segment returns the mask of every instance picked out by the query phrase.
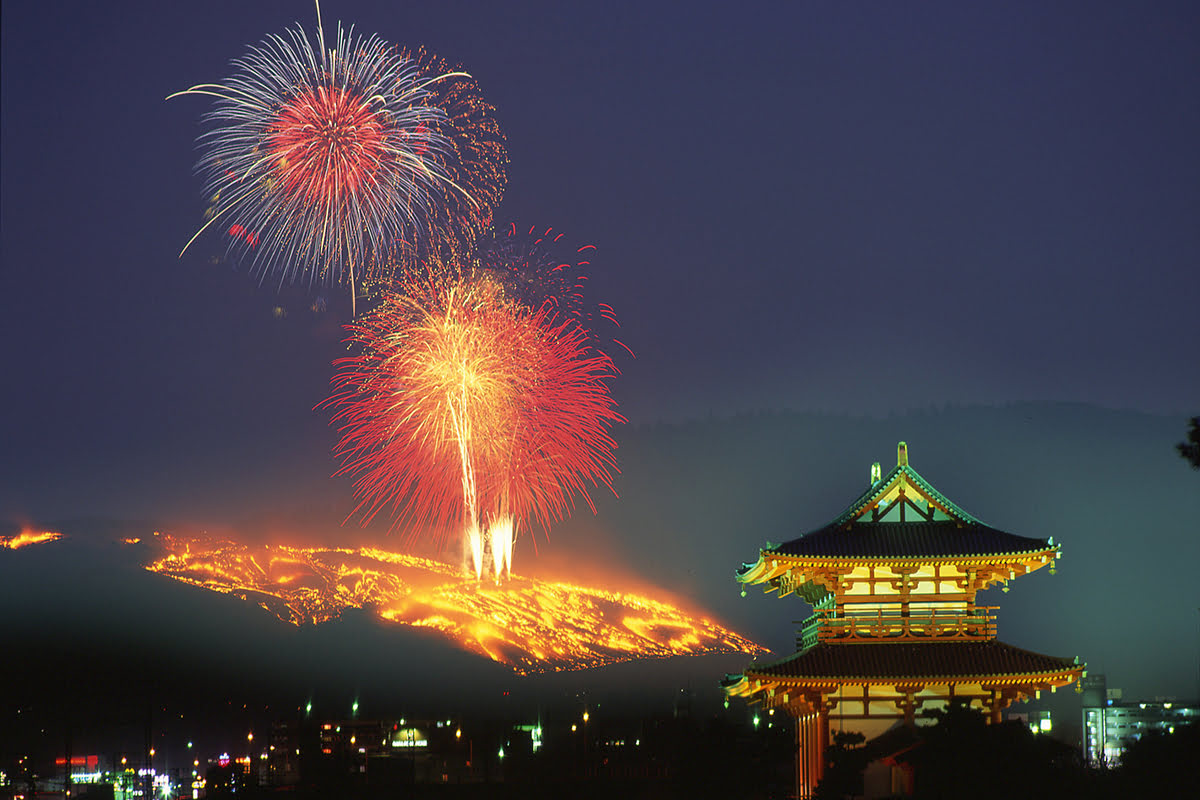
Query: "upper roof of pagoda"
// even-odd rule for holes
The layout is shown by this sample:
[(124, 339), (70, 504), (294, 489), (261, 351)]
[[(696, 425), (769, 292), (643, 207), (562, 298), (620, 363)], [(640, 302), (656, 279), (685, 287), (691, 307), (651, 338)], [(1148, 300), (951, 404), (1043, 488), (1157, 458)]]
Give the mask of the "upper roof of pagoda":
[(982, 524), (978, 520), (943, 495), (909, 465), (907, 447), (905, 441), (897, 444), (897, 464), (885, 475), (880, 474), (878, 462), (872, 466), (872, 480), (867, 490), (836, 518), (830, 523), (830, 527), (837, 527), (851, 522), (870, 521), (898, 521), (899, 514), (881, 513), (878, 519), (863, 520), (868, 516), (875, 516), (875, 509), (883, 510), (884, 502), (895, 498), (899, 491), (910, 487), (931, 505), (934, 520), (954, 520), (964, 524)]
[[(805, 560), (846, 559), (945, 558), (1042, 553), (1057, 549), (1052, 540), (1019, 536), (985, 525), (945, 496), (909, 465), (906, 443), (898, 443), (897, 465), (886, 474), (881, 474), (878, 462), (872, 466), (871, 483), (867, 490), (830, 523), (780, 545), (770, 545), (762, 550), (758, 564), (762, 565), (764, 557), (783, 556)], [(756, 564), (745, 564), (738, 576), (749, 577)]]
[(863, 558), (868, 559), (961, 557), (987, 555), (1012, 555), (1044, 552), (1054, 547), (1048, 540), (1019, 536), (980, 524), (966, 525), (950, 521), (854, 523), (827, 526), (764, 552), (780, 555), (820, 558)]

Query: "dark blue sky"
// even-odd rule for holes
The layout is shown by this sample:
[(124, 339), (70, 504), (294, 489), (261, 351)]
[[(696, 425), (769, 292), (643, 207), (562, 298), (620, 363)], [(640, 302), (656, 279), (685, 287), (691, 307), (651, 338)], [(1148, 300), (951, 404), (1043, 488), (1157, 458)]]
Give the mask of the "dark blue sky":
[[(945, 402), (1071, 400), (1173, 413), (1200, 404), (1200, 371), (1188, 367), (1200, 336), (1195, 272), (1200, 256), (1200, 14), (1192, 3), (920, 3), (671, 4), (393, 3), (326, 2), (326, 25), (340, 18), (401, 44), (424, 44), (474, 73), (498, 114), (511, 150), (510, 187), (499, 219), (551, 225), (597, 247), (595, 297), (615, 304), (637, 356), (617, 392), (630, 419), (642, 422), (754, 408), (839, 409), (875, 413)], [(203, 239), (181, 262), (175, 256), (200, 223), (201, 186), (190, 173), (203, 98), (162, 101), (170, 92), (229, 75), (228, 61), (270, 32), (316, 21), (310, 2), (46, 4), (5, 3), (3, 60), (4, 340), (10, 373), (38, 391), (6, 393), (10, 414), (35, 423), (70, 410), (82, 428), (134, 421), (155, 392), (174, 393), (180, 415), (212, 404), (196, 383), (226, 380), (250, 401), (264, 360), (276, 360), (257, 317), (269, 296), (237, 316), (229, 284), (205, 273), (222, 243)], [(323, 384), (324, 355), (296, 336), (286, 357)], [(213, 337), (241, 351), (214, 353)]]
[[(508, 192), (497, 219), (553, 226), (596, 246), (594, 296), (615, 306), (637, 357), (614, 390), (631, 422), (676, 421), (764, 408), (880, 415), (949, 404), (1072, 401), (1171, 415), (1200, 413), (1200, 314), (1200, 11), (1193, 2), (815, 3), (481, 3), (326, 1), (326, 26), (340, 18), (395, 43), (425, 46), (474, 73), (506, 132), (511, 157)], [(311, 2), (9, 2), (3, 4), (1, 348), (7, 376), (0, 398), (0, 513), (40, 518), (85, 513), (172, 514), (213, 524), (226, 506), (302, 517), (306, 499), (280, 510), (287, 489), (329, 480), (331, 432), (312, 407), (325, 396), (345, 314), (311, 315), (301, 294), (255, 290), (244, 275), (209, 262), (223, 242), (204, 237), (180, 260), (176, 254), (202, 222), (202, 185), (192, 174), (203, 98), (162, 99), (193, 84), (223, 79), (247, 46), (298, 21), (311, 30), (316, 20)], [(339, 508), (349, 507), (349, 485), (329, 483)]]

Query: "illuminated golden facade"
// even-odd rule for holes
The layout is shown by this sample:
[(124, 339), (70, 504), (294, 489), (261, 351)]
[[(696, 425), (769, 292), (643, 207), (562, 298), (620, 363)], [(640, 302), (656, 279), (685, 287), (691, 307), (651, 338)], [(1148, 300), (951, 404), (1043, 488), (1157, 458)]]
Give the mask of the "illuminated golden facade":
[[(906, 445), (901, 442), (896, 467), (884, 476), (878, 464), (872, 466), (870, 487), (834, 521), (795, 540), (760, 550), (758, 559), (738, 572), (737, 581), (783, 595), (797, 594), (813, 606), (814, 614), (801, 625), (795, 655), (774, 662), (752, 662), (742, 674), (726, 678), (726, 694), (786, 711), (797, 719), (796, 796), (810, 798), (826, 766), (824, 755), (834, 729), (862, 733), (868, 741), (899, 723), (916, 724), (920, 714), (961, 700), (987, 713), (993, 723), (1010, 704), (1074, 682), (1084, 670), (1079, 661), (1036, 654), (996, 641), (995, 608), (976, 605), (976, 592), (998, 585), (1048, 565), (1052, 573), (1061, 548), (1050, 540), (1017, 536), (987, 526), (952, 503), (909, 466)], [(903, 793), (910, 777), (894, 769), (876, 789), (881, 794)]]

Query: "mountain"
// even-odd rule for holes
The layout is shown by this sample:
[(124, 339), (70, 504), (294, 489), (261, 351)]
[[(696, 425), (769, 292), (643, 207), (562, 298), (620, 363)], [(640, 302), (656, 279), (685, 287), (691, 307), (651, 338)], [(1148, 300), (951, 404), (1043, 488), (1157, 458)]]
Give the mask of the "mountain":
[[(1200, 556), (1194, 509), (1200, 501), (1200, 479), (1173, 450), (1187, 426), (1184, 419), (1085, 406), (1032, 404), (1001, 407), (942, 408), (884, 418), (781, 412), (637, 427), (619, 431), (621, 474), (616, 483), (617, 497), (594, 491), (595, 516), (581, 503), (570, 520), (519, 541), (515, 569), (662, 595), (703, 611), (783, 656), (793, 650), (794, 622), (809, 614), (801, 600), (740, 593), (732, 573), (766, 543), (787, 541), (830, 520), (863, 490), (873, 461), (892, 465), (897, 441), (907, 441), (912, 466), (949, 498), (989, 525), (1024, 536), (1053, 537), (1065, 550), (1054, 577), (1044, 569), (980, 599), (999, 607), (1000, 638), (1022, 648), (1080, 658), (1131, 697), (1194, 694), (1198, 598), (1188, 572)], [(0, 553), (0, 634), (5, 644), (4, 684), (23, 687), (11, 702), (76, 720), (105, 719), (138, 729), (154, 708), (187, 708), (183, 713), (271, 715), (313, 699), (329, 715), (358, 696), (372, 713), (435, 713), (443, 708), (484, 710), (556, 702), (584, 690), (615, 703), (652, 704), (688, 687), (710, 706), (719, 701), (717, 683), (724, 671), (737, 671), (748, 658), (735, 655), (616, 665), (598, 670), (519, 678), (496, 663), (458, 650), (434, 635), (378, 624), (367, 611), (352, 611), (323, 626), (296, 628), (249, 604), (147, 572), (116, 542), (170, 526), (170, 521), (124, 522), (98, 518), (55, 521), (40, 520), (67, 535), (56, 542)], [(297, 494), (309, 515), (278, 506), (260, 514), (273, 520), (307, 517), (304, 537), (371, 537), (397, 545), (384, 531), (337, 528), (331, 508), (343, 515), (349, 487), (336, 479)], [(252, 538), (254, 515), (243, 515), (230, 524)]]

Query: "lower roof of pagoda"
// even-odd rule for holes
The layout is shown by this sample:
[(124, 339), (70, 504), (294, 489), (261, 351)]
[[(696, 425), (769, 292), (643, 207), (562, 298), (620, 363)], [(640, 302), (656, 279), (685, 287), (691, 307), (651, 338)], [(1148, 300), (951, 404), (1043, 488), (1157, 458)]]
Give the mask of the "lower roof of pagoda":
[(894, 642), (839, 644), (821, 643), (786, 658), (766, 663), (752, 662), (741, 676), (750, 681), (759, 679), (776, 683), (811, 683), (925, 681), (959, 681), (979, 679), (987, 680), (1071, 673), (1083, 670), (1077, 659), (1049, 656), (1021, 649), (993, 639), (975, 642)]
[(1055, 548), (1045, 539), (1020, 536), (980, 524), (963, 523), (955, 520), (905, 522), (855, 522), (821, 528), (766, 551), (772, 554), (821, 558), (937, 558), (994, 555), (1017, 555), (1043, 552)]

